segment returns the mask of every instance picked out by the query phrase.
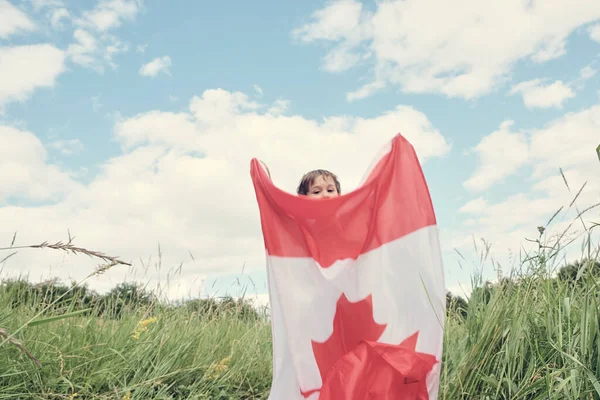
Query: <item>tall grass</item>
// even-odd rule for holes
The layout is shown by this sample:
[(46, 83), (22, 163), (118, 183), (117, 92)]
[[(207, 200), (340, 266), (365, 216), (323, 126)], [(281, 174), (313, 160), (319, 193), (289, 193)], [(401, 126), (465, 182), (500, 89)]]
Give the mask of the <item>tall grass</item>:
[[(242, 310), (234, 307), (225, 313), (153, 302), (123, 309), (117, 314), (109, 312), (97, 302), (75, 312), (75, 304), (67, 302), (58, 307), (51, 307), (43, 296), (25, 296), (19, 286), (3, 284), (0, 290), (0, 399), (267, 399), (272, 372), (271, 333), (268, 319), (246, 317)], [(446, 327), (439, 399), (600, 399), (600, 274), (593, 268), (598, 259), (598, 246), (591, 239), (596, 224), (586, 224), (584, 231), (584, 261), (575, 278), (557, 278), (555, 269), (559, 264), (564, 235), (551, 242), (544, 242), (546, 226), (540, 229), (537, 252), (524, 258), (521, 268), (493, 285), (474, 279), (474, 289), (463, 312), (450, 306)], [(76, 295), (69, 302), (79, 301)]]
[[(229, 313), (195, 313), (188, 307), (172, 307), (153, 305), (130, 309), (115, 319), (109, 312), (97, 317), (101, 310), (94, 310), (86, 316), (69, 314), (69, 318), (62, 318), (42, 324), (28, 326), (21, 330), (19, 340), (41, 363), (41, 367), (28, 359), (22, 349), (12, 346), (0, 347), (0, 399), (56, 399), (75, 398), (98, 399), (223, 399), (264, 398), (268, 390), (271, 361), (271, 353), (269, 340), (270, 326), (263, 320), (240, 317), (235, 308)], [(29, 306), (12, 306), (14, 298), (23, 294), (0, 290), (0, 325), (10, 332), (28, 323), (36, 312)]]
[[(600, 203), (579, 211), (577, 200), (586, 184), (584, 184), (567, 207), (576, 211), (576, 215), (564, 229), (551, 238), (546, 237), (548, 226), (565, 210), (561, 207), (545, 226), (538, 226), (539, 238), (530, 241), (538, 245), (534, 254), (525, 254), (519, 268), (493, 285), (474, 279), (466, 317), (454, 310), (449, 313), (445, 334), (441, 399), (600, 399), (600, 248), (594, 240), (594, 229), (600, 225), (596, 222), (584, 222), (583, 215), (597, 209)], [(557, 277), (556, 270), (564, 259), (566, 248), (574, 243), (581, 238), (580, 262), (576, 263), (575, 277), (567, 267)], [(484, 263), (489, 253), (487, 247), (482, 251), (480, 261)], [(574, 233), (572, 227), (580, 224), (579, 234)], [(562, 175), (566, 186), (570, 190), (566, 177)]]
[(466, 319), (451, 314), (445, 334), (445, 342), (442, 399), (600, 399), (600, 349), (599, 326), (600, 317), (598, 275), (586, 274), (576, 283), (555, 279), (540, 270), (529, 275), (505, 280), (494, 288), (491, 293), (485, 290), (475, 290), (470, 298)]

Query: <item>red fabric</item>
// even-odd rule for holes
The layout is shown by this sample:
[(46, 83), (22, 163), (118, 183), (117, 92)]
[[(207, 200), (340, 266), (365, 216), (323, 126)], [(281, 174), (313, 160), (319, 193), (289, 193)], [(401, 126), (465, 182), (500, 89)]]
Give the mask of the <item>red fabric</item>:
[[(434, 356), (417, 352), (412, 344), (405, 342), (399, 345), (392, 345), (375, 342), (362, 341), (352, 352), (350, 352), (337, 362), (327, 376), (320, 393), (319, 400), (429, 400), (426, 382), (426, 377), (437, 361)], [(407, 342), (412, 342), (412, 338), (416, 339), (417, 333)]]
[[(391, 150), (376, 165), (363, 185), (351, 192), (335, 198), (315, 200), (285, 192), (275, 186), (256, 158), (251, 161), (251, 173), (260, 210), (265, 247), (269, 255), (287, 257), (312, 257), (323, 269), (331, 266), (335, 261), (348, 258), (355, 259), (362, 254), (417, 230), (435, 224), (436, 220), (428, 189), (414, 149), (404, 137), (399, 134), (393, 138)], [(411, 210), (400, 213), (396, 210)]]
[(412, 335), (397, 345), (378, 343), (379, 338), (384, 332), (386, 325), (376, 323), (373, 318), (371, 295), (355, 303), (350, 303), (344, 294), (337, 302), (332, 335), (323, 343), (312, 341), (313, 352), (323, 381), (322, 388), (301, 392), (305, 399), (315, 392), (320, 392), (319, 400), (429, 400), (426, 377), (437, 361), (433, 355), (416, 352), (418, 333)]
[[(333, 323), (333, 331), (331, 335), (324, 343), (312, 342), (313, 353), (317, 363), (322, 380), (324, 381), (335, 364), (350, 351), (354, 349), (359, 345), (361, 341), (377, 341), (385, 330), (386, 325), (378, 324), (373, 320), (372, 301), (372, 296), (369, 296), (362, 300), (354, 303), (349, 302), (345, 295), (342, 295), (338, 301), (336, 307), (336, 312)], [(302, 392), (304, 396), (308, 397), (313, 391)]]

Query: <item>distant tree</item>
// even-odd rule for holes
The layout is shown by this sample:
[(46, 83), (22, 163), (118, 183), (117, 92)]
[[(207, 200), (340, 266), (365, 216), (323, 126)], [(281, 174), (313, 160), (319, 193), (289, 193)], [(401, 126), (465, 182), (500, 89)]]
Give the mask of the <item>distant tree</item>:
[(598, 260), (582, 259), (564, 266), (560, 269), (557, 275), (557, 279), (563, 281), (567, 281), (576, 282), (579, 274), (579, 278), (592, 276), (593, 277), (600, 277), (600, 263)]
[(98, 313), (109, 317), (120, 318), (124, 311), (143, 307), (145, 308), (152, 307), (157, 301), (152, 292), (148, 291), (141, 285), (137, 283), (128, 282), (124, 282), (119, 284), (104, 295), (100, 297), (96, 305)]
[(492, 294), (495, 288), (494, 284), (488, 281), (487, 281), (482, 285), (474, 288), (471, 294), (469, 303), (476, 301), (477, 302), (483, 304), (488, 304), (492, 296)]
[(31, 306), (32, 302), (32, 294), (33, 292), (31, 283), (23, 279), (19, 278), (18, 279), (12, 278), (7, 279), (3, 279), (0, 285), (0, 289), (7, 294), (10, 299), (10, 306), (14, 308), (22, 305)]
[(205, 316), (216, 315), (218, 307), (219, 307), (218, 300), (212, 297), (207, 298), (199, 298), (186, 301), (183, 306), (188, 310), (201, 316)]
[(188, 310), (197, 314), (201, 317), (206, 318), (218, 317), (237, 318), (245, 320), (256, 320), (260, 317), (258, 312), (249, 301), (241, 298), (235, 299), (231, 296), (227, 296), (219, 299), (215, 298), (205, 298), (189, 300), (184, 305)]
[(446, 296), (446, 308), (447, 312), (452, 312), (463, 317), (463, 318), (467, 316), (468, 309), (468, 305), (467, 301), (460, 296), (453, 295), (450, 291), (447, 291)]
[(35, 284), (33, 284), (23, 279), (4, 279), (0, 285), (0, 290), (9, 294), (11, 307), (30, 307), (37, 311), (44, 310), (48, 313), (59, 311), (74, 311), (92, 307), (97, 294), (84, 285), (78, 286), (72, 281), (70, 286), (59, 282), (57, 279), (51, 279)]
[(47, 308), (49, 305), (51, 310), (71, 311), (80, 310), (91, 307), (97, 294), (89, 289), (86, 285), (76, 285), (75, 281), (67, 285), (60, 283), (55, 279), (52, 279), (33, 286), (33, 289), (36, 296), (36, 304), (40, 307)]
[(0, 281), (0, 294), (4, 294), (12, 308), (27, 307), (37, 311), (45, 309), (47, 313), (59, 312), (60, 313), (90, 309), (89, 313), (110, 318), (120, 318), (123, 313), (140, 309), (156, 311), (157, 308), (174, 311), (182, 307), (186, 308), (190, 313), (195, 313), (202, 318), (220, 317), (233, 318), (249, 321), (260, 319), (262, 315), (253, 305), (250, 300), (228, 296), (223, 298), (207, 298), (195, 299), (177, 304), (161, 304), (153, 293), (140, 284), (131, 282), (120, 283), (102, 296), (85, 285), (77, 286), (74, 281), (68, 285), (53, 279), (34, 284), (24, 279), (18, 279), (7, 279)]

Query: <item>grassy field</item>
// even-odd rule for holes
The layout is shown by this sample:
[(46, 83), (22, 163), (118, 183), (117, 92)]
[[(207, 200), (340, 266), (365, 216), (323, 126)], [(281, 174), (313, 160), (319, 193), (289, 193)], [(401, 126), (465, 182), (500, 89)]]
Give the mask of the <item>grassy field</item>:
[[(94, 298), (77, 286), (53, 292), (24, 282), (4, 281), (0, 290), (0, 399), (267, 399), (271, 377), (271, 346), (269, 318), (250, 310), (244, 301), (212, 302), (196, 302), (180, 305), (159, 303), (146, 293), (125, 299), (133, 290), (122, 287), (111, 296)], [(600, 399), (600, 339), (599, 335), (600, 303), (598, 249), (588, 242), (586, 262), (565, 269), (558, 277), (548, 264), (560, 252), (540, 245), (540, 252), (523, 263), (523, 269), (494, 284), (477, 284), (468, 302), (456, 303), (452, 299), (448, 308), (440, 399)]]

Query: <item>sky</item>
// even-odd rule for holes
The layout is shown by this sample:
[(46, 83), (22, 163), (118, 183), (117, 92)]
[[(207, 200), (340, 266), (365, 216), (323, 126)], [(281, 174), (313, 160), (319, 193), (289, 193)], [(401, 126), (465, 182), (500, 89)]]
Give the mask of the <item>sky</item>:
[[(580, 258), (586, 230), (600, 220), (600, 208), (593, 208), (576, 220), (575, 215), (600, 201), (600, 160), (595, 150), (600, 142), (600, 3), (587, 0), (517, 1), (461, 0), (450, 3), (442, 0), (250, 2), (221, 2), (138, 0), (65, 1), (61, 0), (0, 0), (0, 247), (20, 246), (63, 241), (120, 258), (133, 266), (117, 266), (84, 282), (101, 293), (124, 281), (138, 281), (174, 300), (198, 296), (243, 295), (267, 302), (265, 259), (258, 208), (249, 174), (250, 159), (257, 157), (268, 165), (276, 186), (293, 193), (303, 173), (316, 168), (330, 169), (340, 177), (343, 192), (355, 189), (377, 152), (398, 132), (415, 146), (431, 192), (440, 232), (447, 288), (457, 295), (469, 295), (472, 278), (481, 272), (487, 280), (508, 275), (537, 244), (530, 241), (562, 206), (543, 238), (550, 242), (569, 227), (563, 242), (572, 240), (557, 263)], [(24, 249), (0, 264), (0, 277), (26, 276), (36, 282), (47, 279), (83, 280), (102, 262), (84, 256), (47, 249)], [(487, 242), (488, 261), (480, 261)]]

